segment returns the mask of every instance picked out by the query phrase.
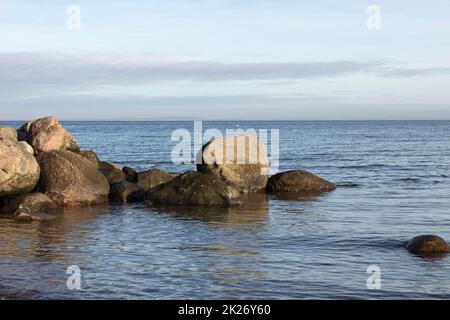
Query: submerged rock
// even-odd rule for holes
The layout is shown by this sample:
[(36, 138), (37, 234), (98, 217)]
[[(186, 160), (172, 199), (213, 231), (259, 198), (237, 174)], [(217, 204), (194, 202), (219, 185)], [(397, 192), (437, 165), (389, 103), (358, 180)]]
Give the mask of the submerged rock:
[(75, 206), (83, 206), (107, 203), (110, 187), (107, 179), (94, 166), (90, 161), (75, 153), (68, 151), (53, 151), (39, 154), (38, 159), (41, 169), (41, 179), (39, 183), (39, 191), (45, 194), (56, 203), (58, 207)]
[(313, 174), (306, 171), (300, 170), (295, 170), (291, 171), (283, 172), (274, 175), (270, 177), (266, 187), (266, 191), (275, 193), (280, 192), (293, 192), (297, 193), (301, 192), (324, 191), (331, 191), (336, 189), (336, 185)]
[(123, 203), (142, 202), (144, 201), (146, 193), (144, 189), (140, 187), (136, 184), (126, 181), (113, 184), (111, 186), (109, 197), (110, 202), (115, 203)]
[(15, 222), (25, 223), (29, 223), (33, 221), (43, 221), (50, 220), (55, 218), (56, 217), (45, 213), (38, 213), (31, 212), (30, 208), (23, 204), (19, 206), (19, 207), (15, 212), (13, 218)]
[(437, 254), (447, 253), (450, 252), (450, 247), (448, 243), (442, 238), (438, 236), (434, 235), (422, 235), (414, 238), (407, 242), (406, 246), (407, 250), (412, 253), (420, 255)]
[(19, 222), (31, 222), (33, 219), (30, 213), (31, 213), (29, 208), (23, 205), (19, 207), (14, 214), (14, 221)]
[(12, 140), (8, 138), (0, 138), (0, 197), (12, 195), (19, 195), (27, 193), (33, 190), (39, 180), (40, 170), (38, 163), (33, 155), (23, 149), (17, 140)]
[(228, 184), (243, 192), (251, 192), (264, 190), (268, 181), (269, 165), (266, 148), (263, 142), (253, 135), (243, 135), (237, 136), (214, 139), (203, 146), (200, 156), (202, 160), (200, 164), (197, 164), (197, 171), (217, 175)]
[(209, 205), (228, 206), (242, 203), (240, 202), (240, 192), (236, 189), (226, 184), (221, 178), (216, 175), (202, 173), (191, 171), (174, 178), (168, 182), (152, 189), (148, 192), (146, 197), (150, 205), (183, 205), (187, 206), (196, 205)]
[(18, 130), (20, 138), (25, 140), (33, 147), (36, 152), (47, 152), (57, 150), (65, 150), (79, 152), (79, 148), (75, 140), (71, 134), (65, 130), (59, 121), (53, 117), (46, 117), (23, 124)]
[(18, 197), (7, 200), (7, 202), (2, 209), (2, 213), (14, 213), (22, 207), (25, 207), (29, 209), (29, 213), (42, 212), (46, 212), (56, 208), (56, 205), (53, 200), (52, 200), (45, 195), (41, 193), (29, 193), (31, 194), (22, 195)]
[(152, 169), (138, 173), (137, 184), (141, 187), (146, 191), (148, 191), (153, 188), (168, 182), (181, 174), (175, 173), (170, 173), (164, 172), (158, 169)]

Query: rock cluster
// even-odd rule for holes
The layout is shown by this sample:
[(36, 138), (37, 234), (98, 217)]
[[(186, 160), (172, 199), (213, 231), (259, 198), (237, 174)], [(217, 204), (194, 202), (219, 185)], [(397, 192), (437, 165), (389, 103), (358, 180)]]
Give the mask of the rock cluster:
[[(303, 199), (299, 194), (306, 196), (336, 189), (336, 185), (304, 170), (293, 170), (279, 173), (269, 177), (269, 163), (265, 146), (256, 136), (246, 135), (214, 139), (204, 145), (196, 158), (201, 160), (196, 171), (181, 173), (164, 172), (156, 168), (140, 172), (128, 167), (123, 168), (112, 162), (102, 161), (94, 151), (90, 150), (81, 151), (73, 136), (52, 116), (24, 123), (18, 130), (10, 127), (0, 126), (0, 213), (9, 214), (16, 222), (29, 222), (37, 220), (47, 220), (54, 217), (47, 213), (59, 208), (82, 206), (103, 205), (108, 203), (119, 204), (144, 201), (151, 207), (177, 206), (201, 208), (201, 206), (227, 207), (245, 204), (251, 195), (277, 194), (278, 199)], [(450, 253), (450, 246), (443, 238), (433, 235), (423, 235), (414, 238), (406, 243), (406, 249), (412, 253), (423, 256)]]
[(62, 125), (55, 117), (47, 117), (25, 123), (17, 130), (10, 127), (0, 127), (0, 210), (4, 213), (14, 214), (18, 220), (27, 220), (29, 215), (66, 207), (100, 205), (110, 203), (118, 204), (145, 201), (152, 206), (170, 205), (191, 206), (232, 206), (242, 204), (249, 193), (299, 192), (312, 190), (329, 191), (334, 189), (335, 185), (304, 171), (292, 171), (276, 175), (270, 178), (268, 174), (269, 164), (266, 147), (255, 135), (244, 135), (214, 139), (204, 145), (197, 158), (202, 160), (197, 166), (197, 171), (182, 173), (165, 172), (155, 168), (140, 172), (128, 167), (122, 167), (112, 162), (104, 161), (92, 150), (81, 150), (73, 136)]

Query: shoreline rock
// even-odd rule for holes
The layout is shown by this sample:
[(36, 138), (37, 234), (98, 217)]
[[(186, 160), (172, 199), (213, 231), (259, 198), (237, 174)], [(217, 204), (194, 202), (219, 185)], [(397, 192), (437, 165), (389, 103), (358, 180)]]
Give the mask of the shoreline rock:
[(270, 193), (290, 193), (313, 192), (322, 192), (331, 191), (336, 189), (336, 185), (324, 179), (309, 172), (301, 170), (293, 170), (289, 171), (283, 172), (274, 175), (270, 177), (266, 187), (266, 191)]
[(86, 206), (107, 203), (110, 187), (107, 178), (99, 172), (90, 161), (75, 153), (68, 151), (52, 151), (39, 154), (38, 159), (41, 169), (41, 178), (39, 182), (38, 190), (46, 195), (56, 203), (58, 207), (77, 206)]
[(137, 173), (137, 184), (141, 187), (147, 192), (152, 189), (158, 186), (168, 182), (180, 175), (179, 173), (165, 172), (155, 168), (141, 172)]
[(53, 117), (45, 117), (23, 124), (18, 130), (18, 134), (21, 140), (25, 140), (32, 146), (36, 153), (53, 151), (58, 150), (64, 150), (76, 152), (79, 152), (80, 150), (74, 138), (69, 132), (65, 130), (59, 121)]
[(126, 180), (127, 181), (133, 183), (137, 183), (138, 179), (138, 173), (133, 169), (129, 167), (126, 166), (122, 168), (122, 170), (125, 176)]
[(149, 205), (177, 205), (190, 206), (194, 205), (209, 206), (229, 206), (241, 204), (241, 196), (238, 190), (228, 185), (216, 175), (191, 171), (189, 171), (174, 178), (168, 182), (152, 189), (145, 195)]
[(6, 126), (0, 126), (0, 139), (8, 139), (14, 141), (18, 141), (18, 135), (16, 129)]
[(123, 170), (115, 169), (113, 170), (109, 171), (103, 170), (105, 171), (100, 171), (107, 179), (109, 184), (111, 185), (123, 182), (127, 181), (126, 180), (125, 174), (121, 171)]
[(136, 184), (131, 182), (124, 181), (110, 185), (110, 189), (109, 200), (113, 203), (128, 203), (143, 202), (145, 199), (146, 191), (142, 188)]
[(257, 192), (265, 189), (269, 176), (269, 164), (266, 147), (262, 141), (258, 139), (256, 135), (237, 135), (237, 136), (218, 138), (212, 140), (204, 145), (198, 156), (201, 160), (201, 164), (197, 164), (197, 172), (213, 174), (218, 176), (228, 184), (242, 192)]
[(47, 212), (51, 210), (56, 209), (56, 205), (53, 200), (41, 193), (31, 193), (23, 195), (17, 197), (4, 200), (6, 202), (2, 208), (2, 213), (11, 214), (17, 211), (21, 207), (27, 207), (31, 213), (43, 212)]
[(84, 150), (79, 152), (79, 155), (88, 160), (97, 168), (99, 167), (100, 160), (96, 153), (94, 151), (90, 150)]
[(0, 197), (25, 194), (31, 192), (35, 187), (39, 179), (40, 171), (39, 165), (34, 156), (28, 152), (19, 144), (17, 140), (12, 140), (8, 138), (0, 138)]

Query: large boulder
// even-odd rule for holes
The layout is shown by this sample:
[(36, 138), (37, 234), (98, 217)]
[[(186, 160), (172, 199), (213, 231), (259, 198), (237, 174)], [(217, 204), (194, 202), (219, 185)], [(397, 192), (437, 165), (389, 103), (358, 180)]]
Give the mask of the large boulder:
[(268, 180), (269, 166), (266, 147), (262, 141), (258, 139), (256, 135), (240, 135), (236, 136), (221, 138), (217, 138), (209, 142), (202, 147), (201, 154), (198, 158), (202, 160), (197, 165), (197, 171), (217, 175), (228, 184), (236, 188), (242, 192), (252, 192), (264, 190)]
[(407, 242), (406, 246), (407, 250), (414, 254), (423, 255), (429, 255), (446, 253), (450, 253), (450, 247), (448, 243), (442, 238), (438, 236), (432, 235), (422, 235), (414, 238)]
[(124, 203), (139, 202), (143, 202), (145, 198), (146, 193), (144, 189), (140, 187), (136, 184), (126, 181), (113, 184), (111, 186), (109, 197), (110, 202), (115, 203)]
[(30, 193), (13, 198), (7, 200), (5, 205), (2, 209), (3, 213), (11, 214), (17, 211), (20, 207), (25, 207), (29, 209), (30, 213), (39, 212), (46, 212), (53, 209), (56, 209), (56, 205), (53, 200), (52, 200), (45, 195), (41, 193)]
[(20, 138), (25, 140), (33, 147), (36, 152), (47, 152), (55, 150), (65, 150), (79, 152), (79, 148), (73, 136), (63, 128), (60, 122), (55, 117), (47, 117), (23, 124), (18, 130)]
[(18, 137), (16, 129), (6, 126), (0, 126), (0, 139), (7, 139), (15, 141), (19, 140), (18, 139)]
[(0, 138), (0, 197), (25, 194), (33, 190), (39, 180), (40, 170), (38, 163), (33, 155), (23, 149), (18, 142), (7, 138)]
[(152, 169), (145, 171), (137, 173), (137, 184), (141, 187), (146, 191), (147, 191), (164, 183), (168, 182), (179, 175), (178, 173), (170, 173), (164, 172), (158, 169)]
[(107, 179), (94, 166), (90, 161), (75, 153), (68, 151), (52, 151), (38, 154), (38, 160), (41, 167), (41, 179), (39, 183), (39, 191), (45, 194), (56, 203), (59, 207), (78, 206), (83, 206), (107, 203), (110, 187)]
[(303, 192), (326, 191), (331, 191), (337, 188), (334, 184), (315, 175), (306, 171), (300, 170), (294, 170), (292, 171), (282, 172), (274, 175), (270, 177), (266, 189), (269, 192), (295, 192), (299, 193)]
[(229, 206), (241, 203), (241, 196), (238, 190), (226, 184), (221, 178), (216, 175), (208, 174), (192, 171), (190, 171), (174, 178), (168, 182), (152, 189), (147, 193), (146, 197), (150, 205), (182, 205), (186, 206), (201, 205), (208, 205)]

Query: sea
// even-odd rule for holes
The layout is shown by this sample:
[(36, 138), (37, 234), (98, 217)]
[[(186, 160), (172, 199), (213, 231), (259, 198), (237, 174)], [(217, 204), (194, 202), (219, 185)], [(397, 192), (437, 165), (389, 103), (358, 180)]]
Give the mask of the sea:
[[(22, 224), (0, 218), (0, 298), (5, 299), (417, 299), (450, 299), (450, 255), (428, 258), (409, 253), (405, 248), (405, 242), (420, 234), (436, 234), (450, 240), (450, 121), (203, 121), (201, 130), (213, 129), (225, 133), (227, 128), (267, 132), (268, 153), (274, 163), (273, 172), (297, 169), (307, 170), (337, 184), (336, 191), (314, 195), (259, 195), (242, 207), (214, 208), (209, 207), (152, 209), (141, 203), (61, 210), (52, 220)], [(175, 163), (172, 151), (181, 141), (177, 134), (184, 131), (184, 143), (194, 146), (194, 121), (108, 122), (63, 122), (64, 127), (73, 134), (82, 149), (95, 151), (102, 160), (109, 161), (141, 171), (154, 168), (175, 172), (195, 170), (193, 162)], [(20, 126), (20, 122), (0, 121), (1, 125)], [(186, 136), (192, 132), (191, 141)]]

